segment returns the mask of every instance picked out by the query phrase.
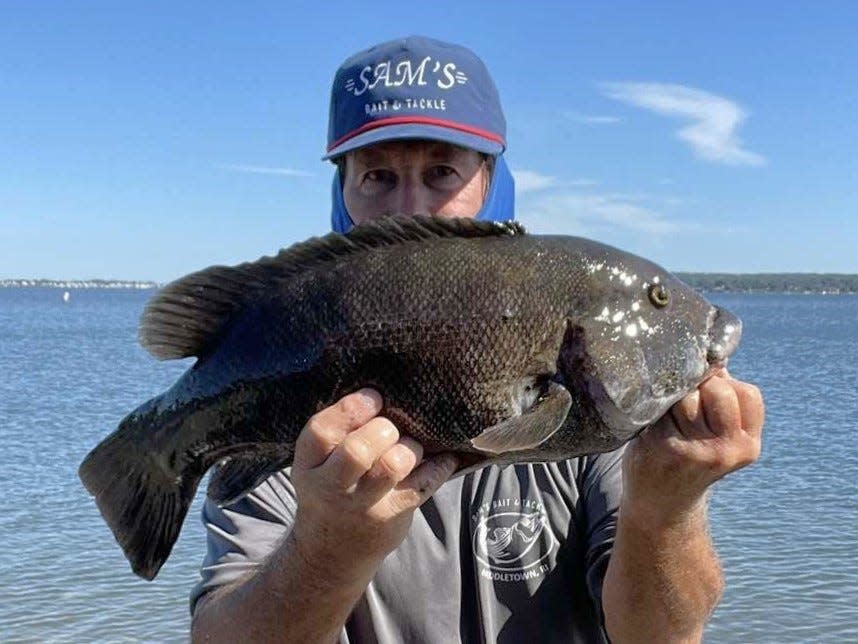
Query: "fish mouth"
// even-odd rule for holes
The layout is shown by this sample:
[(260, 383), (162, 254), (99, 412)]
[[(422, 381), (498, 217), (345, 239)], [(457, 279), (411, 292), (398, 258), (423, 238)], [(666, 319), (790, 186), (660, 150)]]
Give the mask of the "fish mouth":
[(738, 346), (742, 333), (742, 323), (740, 319), (729, 311), (719, 307), (713, 307), (710, 316), (708, 333), (709, 341), (706, 358), (710, 371), (725, 367), (729, 358)]

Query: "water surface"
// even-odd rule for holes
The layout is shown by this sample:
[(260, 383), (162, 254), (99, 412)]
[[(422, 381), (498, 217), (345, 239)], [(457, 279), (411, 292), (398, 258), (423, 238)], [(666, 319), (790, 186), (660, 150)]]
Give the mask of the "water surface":
[[(190, 362), (159, 363), (148, 356), (135, 341), (138, 316), (151, 291), (75, 289), (65, 304), (60, 290), (44, 288), (0, 288), (0, 482), (5, 504), (0, 536), (0, 641), (187, 641), (189, 621), (187, 598), (205, 548), (197, 498), (175, 550), (154, 583), (136, 579), (75, 474), (82, 457), (133, 407), (168, 387)], [(858, 449), (855, 445), (858, 419), (858, 296), (718, 295), (711, 298), (736, 312), (745, 322), (745, 338), (730, 368), (734, 375), (758, 383), (766, 395), (768, 413), (763, 456), (758, 464), (717, 485), (712, 502), (712, 530), (725, 570), (728, 590), (707, 631), (708, 642), (858, 642), (858, 493)]]

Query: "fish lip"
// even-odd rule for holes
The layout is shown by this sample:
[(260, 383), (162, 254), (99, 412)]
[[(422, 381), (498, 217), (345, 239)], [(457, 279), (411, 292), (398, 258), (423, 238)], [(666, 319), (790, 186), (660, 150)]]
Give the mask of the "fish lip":
[(726, 367), (727, 361), (738, 346), (742, 333), (742, 323), (740, 319), (729, 311), (720, 307), (714, 306), (710, 312), (708, 327), (708, 336), (709, 342), (706, 359), (709, 367), (706, 371), (711, 371)]

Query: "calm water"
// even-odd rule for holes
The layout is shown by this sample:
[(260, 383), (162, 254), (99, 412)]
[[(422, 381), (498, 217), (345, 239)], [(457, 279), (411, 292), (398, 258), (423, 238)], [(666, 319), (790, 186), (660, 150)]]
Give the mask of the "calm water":
[[(136, 344), (136, 321), (150, 291), (72, 291), (69, 303), (63, 303), (60, 291), (49, 289), (0, 289), (0, 483), (4, 504), (0, 526), (0, 641), (186, 641), (189, 621), (186, 594), (195, 581), (204, 546), (198, 499), (173, 554), (154, 583), (137, 580), (76, 477), (76, 467), (88, 450), (109, 431), (128, 410), (170, 385), (188, 363), (157, 363)], [(858, 642), (858, 451), (854, 438), (858, 432), (858, 297), (722, 295), (712, 298), (741, 315), (746, 325), (745, 339), (730, 369), (734, 375), (759, 383), (769, 404), (764, 453), (758, 465), (720, 483), (712, 501), (712, 528), (727, 576), (727, 592), (707, 632), (709, 642)]]

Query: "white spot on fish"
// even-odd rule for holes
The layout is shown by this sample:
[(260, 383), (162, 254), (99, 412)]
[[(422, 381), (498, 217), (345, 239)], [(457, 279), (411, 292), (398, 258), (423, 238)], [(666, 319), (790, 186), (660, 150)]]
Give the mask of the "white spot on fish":
[(625, 317), (625, 312), (621, 311), (617, 311), (612, 317), (612, 321), (616, 323), (623, 319), (624, 315)]
[(636, 311), (635, 312), (640, 310), (640, 303), (638, 302), (634, 302), (632, 305), (632, 311)]
[(650, 329), (649, 325), (647, 323), (642, 317), (638, 317), (638, 323), (642, 331), (649, 331)]
[(628, 325), (627, 324), (625, 331), (626, 335), (630, 337), (636, 337), (637, 335), (637, 326), (633, 323)]
[(660, 283), (660, 278), (659, 276), (655, 276), (652, 281), (653, 281), (653, 284), (657, 284)]

